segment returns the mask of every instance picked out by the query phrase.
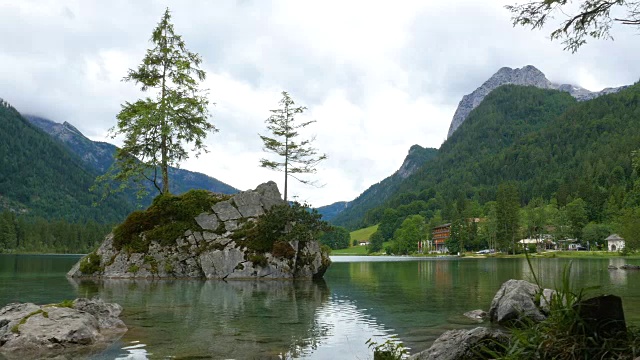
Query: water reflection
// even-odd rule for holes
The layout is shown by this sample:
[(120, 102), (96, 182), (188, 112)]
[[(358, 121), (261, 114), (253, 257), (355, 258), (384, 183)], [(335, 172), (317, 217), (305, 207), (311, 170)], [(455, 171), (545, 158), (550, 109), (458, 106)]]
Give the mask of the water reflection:
[(130, 329), (121, 340), (104, 354), (104, 358), (140, 358), (141, 354), (159, 354), (163, 356), (230, 358), (276, 358), (301, 357), (314, 351), (332, 329), (332, 325), (318, 321), (318, 308), (328, 301), (330, 292), (324, 282), (252, 281), (198, 281), (186, 280), (166, 281), (122, 280), (84, 281), (70, 280), (77, 289), (78, 295), (87, 297), (98, 296), (104, 299), (122, 304), (125, 309), (123, 317)]

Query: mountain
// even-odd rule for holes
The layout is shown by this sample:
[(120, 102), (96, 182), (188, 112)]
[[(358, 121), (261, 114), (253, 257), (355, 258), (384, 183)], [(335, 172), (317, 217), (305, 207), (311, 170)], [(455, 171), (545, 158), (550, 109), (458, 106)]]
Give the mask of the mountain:
[(448, 133), (449, 138), (466, 119), (471, 111), (476, 108), (491, 91), (503, 85), (510, 84), (528, 86), (532, 86), (543, 89), (552, 89), (567, 92), (579, 101), (583, 101), (590, 100), (603, 95), (614, 93), (626, 88), (626, 86), (615, 88), (606, 88), (598, 92), (593, 92), (578, 86), (567, 84), (558, 84), (550, 82), (543, 73), (532, 65), (528, 65), (521, 68), (512, 69), (508, 67), (504, 67), (500, 69), (484, 83), (470, 94), (464, 95), (457, 108), (450, 125)]
[[(453, 135), (443, 143), (436, 157), (426, 162), (416, 171), (400, 183), (384, 203), (362, 215), (353, 216), (355, 222), (365, 226), (382, 222), (381, 228), (385, 228), (385, 216), (396, 222), (388, 227), (387, 236), (393, 232), (406, 216), (419, 213), (428, 219), (441, 209), (444, 220), (453, 218), (460, 201), (475, 201), (480, 206), (496, 199), (497, 188), (502, 183), (511, 182), (518, 188), (522, 206), (537, 197), (547, 201), (553, 200), (561, 207), (578, 198), (584, 201), (587, 220), (598, 223), (615, 221), (621, 211), (640, 206), (640, 177), (631, 160), (632, 152), (640, 148), (640, 84), (635, 84), (618, 92), (586, 101), (579, 101), (565, 91), (540, 89), (532, 86), (505, 85), (494, 90), (470, 113), (467, 119)], [(339, 216), (351, 216), (349, 208)]]
[[(101, 174), (105, 173), (113, 162), (116, 146), (105, 142), (97, 142), (89, 139), (73, 126), (67, 122), (60, 124), (44, 118), (32, 115), (25, 115), (23, 116), (33, 124), (61, 142), (80, 158), (88, 166), (94, 169)], [(191, 189), (206, 189), (214, 192), (226, 194), (232, 194), (238, 192), (234, 187), (201, 173), (170, 167), (169, 172), (171, 181), (170, 185), (172, 193), (179, 194), (183, 193)]]
[(111, 223), (121, 220), (126, 214), (134, 209), (133, 205), (119, 196), (112, 197), (96, 208), (91, 205), (98, 199), (88, 191), (98, 172), (85, 165), (79, 157), (68, 151), (66, 147), (26, 120), (15, 108), (0, 99), (0, 208), (29, 216), (51, 219), (64, 219), (68, 221), (93, 220), (103, 223)]
[(322, 215), (322, 220), (330, 222), (340, 213), (346, 209), (349, 205), (349, 202), (345, 201), (340, 201), (332, 204), (320, 207), (316, 209), (318, 213)]
[[(378, 183), (371, 186), (355, 199), (349, 202), (334, 217), (327, 219), (335, 225), (342, 226), (349, 228), (355, 228), (359, 226), (363, 217), (367, 211), (384, 203), (398, 188), (402, 181), (413, 174), (425, 164), (438, 155), (438, 149), (428, 148), (424, 148), (418, 145), (413, 145), (410, 149), (402, 165), (395, 173)], [(326, 210), (322, 208), (318, 208), (320, 213)], [(335, 203), (328, 206), (335, 208)]]

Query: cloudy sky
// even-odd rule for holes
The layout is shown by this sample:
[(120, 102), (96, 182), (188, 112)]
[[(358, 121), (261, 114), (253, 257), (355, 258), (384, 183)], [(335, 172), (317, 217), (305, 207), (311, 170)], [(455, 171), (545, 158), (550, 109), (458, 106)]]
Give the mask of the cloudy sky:
[(265, 123), (271, 109), (277, 108), (281, 90), (287, 90), (298, 104), (308, 106), (304, 119), (317, 120), (305, 135), (317, 135), (315, 146), (329, 158), (319, 166), (315, 179), (325, 187), (317, 188), (290, 182), (290, 193), (317, 206), (352, 199), (399, 168), (411, 144), (438, 148), (445, 139), (454, 110), (463, 95), (472, 92), (502, 66), (519, 67), (532, 63), (555, 82), (574, 83), (592, 90), (633, 83), (640, 78), (640, 38), (634, 28), (614, 27), (615, 41), (591, 41), (576, 54), (565, 52), (561, 43), (549, 41), (550, 28), (540, 31), (512, 27), (509, 14), (503, 7), (509, 0), (395, 1), (369, 1), (223, 0), (209, 1), (109, 0), (0, 0), (0, 95), (24, 114), (35, 114), (59, 122), (68, 121), (93, 140), (119, 142), (106, 137), (123, 102), (141, 97), (135, 84), (120, 82), (129, 68), (137, 67), (150, 43), (149, 38), (167, 5), (172, 11), (176, 32), (182, 35), (189, 49), (202, 55), (212, 107), (212, 121), (221, 131), (206, 138), (210, 153), (186, 161), (181, 167), (205, 173), (240, 189), (249, 189), (271, 179), (283, 185), (283, 174), (259, 168), (259, 159), (265, 156), (258, 133), (265, 133)]

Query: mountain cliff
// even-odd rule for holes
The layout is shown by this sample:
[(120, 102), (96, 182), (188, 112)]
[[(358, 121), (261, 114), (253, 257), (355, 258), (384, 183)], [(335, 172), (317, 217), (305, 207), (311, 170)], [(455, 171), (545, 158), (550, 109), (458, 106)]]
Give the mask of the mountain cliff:
[(500, 86), (509, 84), (527, 86), (532, 86), (543, 89), (552, 89), (567, 92), (572, 96), (579, 101), (584, 101), (593, 99), (600, 96), (617, 92), (627, 87), (626, 86), (615, 88), (606, 88), (598, 92), (592, 92), (581, 87), (569, 84), (557, 84), (549, 81), (541, 71), (532, 65), (528, 65), (521, 68), (514, 69), (507, 67), (503, 67), (478, 88), (471, 93), (463, 96), (453, 117), (448, 133), (449, 138), (459, 126), (464, 122), (471, 111), (476, 108), (489, 93)]
[[(80, 158), (85, 164), (94, 169), (101, 174), (105, 173), (113, 162), (116, 146), (105, 142), (99, 142), (93, 141), (84, 136), (81, 132), (72, 125), (67, 122), (60, 124), (44, 118), (32, 115), (25, 115), (23, 116), (33, 124), (61, 142)], [(208, 176), (204, 174), (171, 167), (169, 171), (171, 182), (170, 184), (172, 192), (178, 194), (185, 192), (191, 189), (205, 189), (214, 192), (226, 194), (231, 194), (239, 192), (235, 188), (214, 178)]]
[[(357, 228), (361, 221), (367, 211), (384, 203), (390, 196), (396, 192), (402, 181), (412, 175), (426, 163), (437, 156), (439, 150), (431, 148), (424, 148), (418, 145), (413, 145), (410, 149), (402, 165), (395, 173), (378, 183), (371, 186), (355, 199), (349, 202), (333, 217), (326, 220), (336, 225), (343, 226), (350, 228)], [(327, 212), (325, 208), (334, 206), (335, 204), (317, 209), (320, 213)], [(343, 210), (348, 209), (348, 211)]]

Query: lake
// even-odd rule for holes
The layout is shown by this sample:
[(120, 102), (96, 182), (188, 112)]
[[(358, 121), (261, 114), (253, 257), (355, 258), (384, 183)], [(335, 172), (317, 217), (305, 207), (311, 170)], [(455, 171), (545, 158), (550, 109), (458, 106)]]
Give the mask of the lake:
[[(12, 302), (54, 303), (67, 299), (98, 296), (109, 302), (116, 302), (124, 306), (123, 319), (130, 329), (120, 340), (92, 359), (204, 359), (296, 358), (311, 359), (369, 359), (373, 356), (365, 343), (370, 338), (380, 343), (389, 339), (402, 342), (413, 352), (425, 349), (445, 330), (476, 327), (474, 323), (462, 316), (464, 312), (475, 309), (487, 310), (494, 295), (502, 283), (511, 278), (530, 279), (531, 275), (525, 259), (495, 259), (380, 257), (333, 257), (334, 262), (321, 282), (177, 280), (155, 281), (131, 280), (80, 281), (68, 280), (64, 275), (81, 256), (77, 255), (0, 255), (0, 307)], [(578, 286), (601, 286), (593, 294), (612, 293), (622, 297), (628, 324), (640, 323), (640, 271), (607, 270), (608, 265), (634, 264), (639, 261), (615, 257), (611, 259), (573, 259), (572, 278)], [(533, 259), (533, 267), (544, 286), (555, 287), (569, 259)]]

